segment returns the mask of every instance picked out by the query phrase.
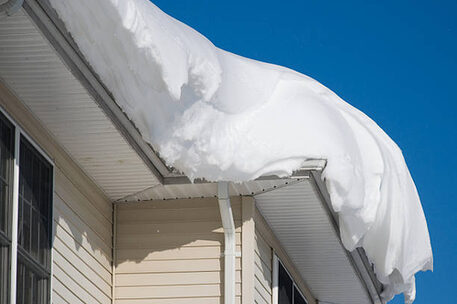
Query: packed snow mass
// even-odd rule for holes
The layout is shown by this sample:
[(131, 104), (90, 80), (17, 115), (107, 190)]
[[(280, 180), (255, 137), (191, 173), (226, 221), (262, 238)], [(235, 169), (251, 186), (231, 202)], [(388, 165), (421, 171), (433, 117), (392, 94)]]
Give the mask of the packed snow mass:
[(286, 68), (241, 57), (218, 48), (196, 31), (166, 14), (148, 0), (50, 0), (52, 4), (91, 66), (112, 93), (117, 103), (137, 127), (145, 140), (150, 143), (165, 161), (191, 178), (204, 178), (211, 181), (248, 181), (263, 175), (288, 176), (308, 159), (325, 159), (327, 163), (323, 176), (331, 198), (333, 210), (338, 213), (342, 240), (348, 251), (363, 246), (370, 261), (374, 264), (376, 275), (385, 288), (383, 296), (386, 301), (398, 293), (404, 293), (406, 302), (411, 303), (415, 297), (415, 272), (432, 269), (433, 260), (427, 225), (416, 188), (399, 148), (373, 120), (344, 101), (326, 87), (309, 77)]

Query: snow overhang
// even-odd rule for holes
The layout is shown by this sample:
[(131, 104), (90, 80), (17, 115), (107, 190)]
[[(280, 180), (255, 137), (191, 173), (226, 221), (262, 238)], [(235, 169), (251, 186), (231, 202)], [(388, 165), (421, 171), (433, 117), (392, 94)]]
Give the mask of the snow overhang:
[[(175, 173), (164, 165), (151, 147), (142, 138), (139, 132), (118, 106), (110, 93), (92, 70), (64, 27), (48, 4), (48, 0), (26, 0), (24, 7), (35, 23), (50, 42), (73, 75), (86, 91), (100, 111), (105, 117), (110, 126), (114, 128), (122, 140), (117, 142), (128, 148), (137, 163), (143, 172), (147, 172), (147, 178), (141, 178), (133, 172), (120, 172), (105, 174), (102, 169), (96, 178), (96, 166), (84, 163), (92, 157), (98, 157), (95, 150), (90, 157), (77, 156), (73, 149), (68, 148), (71, 143), (65, 141), (66, 136), (57, 137), (59, 141), (88, 174), (108, 193), (107, 188), (114, 192), (108, 196), (115, 200), (123, 199), (128, 201), (135, 196), (146, 195), (136, 199), (150, 199), (148, 192), (177, 186), (177, 193), (186, 187), (195, 190), (199, 186), (189, 184), (186, 177)], [(135, 192), (133, 188), (119, 190), (123, 187), (131, 185), (144, 187)], [(110, 147), (108, 152), (119, 151), (119, 147), (115, 144)], [(252, 183), (271, 182), (270, 176)], [(21, 94), (6, 81), (16, 94), (21, 98)], [(135, 167), (130, 164), (124, 167), (127, 171)], [(137, 181), (147, 181), (148, 187), (144, 184), (137, 184)], [(260, 189), (265, 190), (264, 184), (256, 184)], [(103, 161), (107, 158), (98, 156), (99, 161)], [(404, 290), (404, 286), (400, 286), (397, 292)], [(126, 161), (117, 159), (119, 164)], [(130, 185), (122, 184), (128, 180)], [(46, 119), (40, 118), (46, 125)], [(117, 157), (117, 153), (113, 153), (113, 158)], [(108, 165), (104, 168), (116, 168)], [(272, 179), (283, 182), (284, 179)], [(246, 182), (241, 185), (247, 185), (252, 182)], [(424, 269), (430, 268), (427, 263)], [(365, 265), (369, 272), (373, 272)], [(410, 280), (410, 276), (403, 278)]]

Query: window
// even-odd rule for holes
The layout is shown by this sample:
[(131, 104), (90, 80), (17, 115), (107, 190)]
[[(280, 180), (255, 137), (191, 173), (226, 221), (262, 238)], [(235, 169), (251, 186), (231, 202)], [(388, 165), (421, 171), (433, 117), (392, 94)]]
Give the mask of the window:
[(308, 304), (305, 298), (298, 288), (290, 275), (280, 260), (274, 254), (273, 277), (273, 304)]
[[(17, 304), (45, 304), (50, 303), (50, 296), (52, 217), (53, 166), (47, 159), (26, 137), (17, 126), (0, 113), (0, 304), (10, 303), (12, 296)], [(15, 290), (15, 295), (10, 293)]]

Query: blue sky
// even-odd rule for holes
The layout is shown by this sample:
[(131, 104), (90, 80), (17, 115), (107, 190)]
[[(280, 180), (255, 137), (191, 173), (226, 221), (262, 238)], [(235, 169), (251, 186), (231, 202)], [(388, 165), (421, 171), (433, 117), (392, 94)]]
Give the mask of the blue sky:
[[(457, 0), (425, 1), (336, 1), (298, 0), (294, 1), (250, 0), (215, 1), (211, 0), (153, 0), (155, 4), (167, 13), (191, 26), (206, 36), (217, 46), (244, 56), (272, 63), (283, 65), (313, 77), (334, 91), (344, 99), (373, 118), (401, 147), (420, 194), (430, 230), (435, 261), (433, 273), (420, 273), (416, 278), (418, 291), (416, 303), (451, 303), (455, 301), (455, 288), (457, 268), (457, 219), (456, 214), (457, 161)], [(402, 303), (402, 297), (398, 297), (390, 303)]]

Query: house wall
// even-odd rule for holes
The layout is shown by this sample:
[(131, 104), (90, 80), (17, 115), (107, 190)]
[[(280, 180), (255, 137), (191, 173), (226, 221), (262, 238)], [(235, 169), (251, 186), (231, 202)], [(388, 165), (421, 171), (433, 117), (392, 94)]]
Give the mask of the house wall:
[[(141, 304), (145, 303), (166, 304), (223, 304), (223, 272), (224, 260), (221, 255), (224, 249), (224, 236), (217, 198), (201, 198), (199, 199), (167, 200), (120, 204), (116, 206), (117, 221), (116, 225), (115, 278), (115, 298), (117, 304)], [(236, 229), (236, 239), (237, 251), (241, 252), (241, 199), (235, 196), (231, 200)], [(239, 256), (236, 260), (236, 303), (241, 303), (241, 259)]]
[(53, 159), (55, 164), (54, 213), (54, 224), (52, 278), (52, 295), (54, 304), (67, 303), (75, 304), (82, 303), (111, 303), (112, 285), (112, 206), (106, 197), (99, 189), (72, 160), (68, 154), (60, 147), (42, 125), (14, 95), (0, 82), (0, 105), (43, 150)]

